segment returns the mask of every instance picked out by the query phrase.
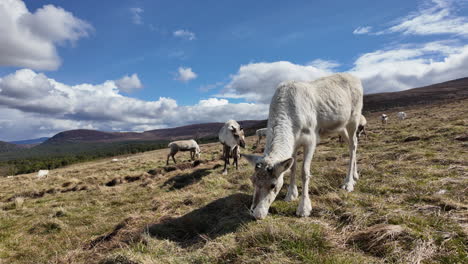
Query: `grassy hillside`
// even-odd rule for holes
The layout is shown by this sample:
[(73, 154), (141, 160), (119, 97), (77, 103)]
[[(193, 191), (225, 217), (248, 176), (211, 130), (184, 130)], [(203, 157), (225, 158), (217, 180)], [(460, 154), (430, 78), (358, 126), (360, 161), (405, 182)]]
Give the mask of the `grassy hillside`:
[(11, 152), (9, 151), (14, 151), (22, 149), (21, 146), (16, 145), (11, 143), (0, 141), (0, 153)]
[[(285, 186), (270, 209), (270, 215), (263, 221), (252, 221), (247, 212), (251, 202), (252, 186), (249, 178), (253, 169), (244, 161), (240, 162), (240, 172), (231, 169), (228, 176), (221, 175), (220, 145), (216, 143), (203, 145), (200, 164), (192, 169), (187, 153), (177, 155), (180, 165), (165, 167), (166, 149), (119, 157), (117, 163), (107, 159), (73, 165), (51, 171), (48, 178), (40, 180), (29, 174), (0, 179), (0, 263), (114, 263), (419, 263), (467, 263), (468, 210), (467, 206), (468, 162), (467, 130), (468, 126), (468, 100), (447, 104), (398, 109), (386, 113), (390, 116), (389, 124), (384, 127), (379, 122), (377, 112), (369, 116), (368, 138), (362, 140), (358, 150), (358, 167), (362, 177), (351, 194), (338, 189), (345, 176), (348, 160), (347, 147), (338, 143), (335, 139), (323, 139), (312, 162), (311, 199), (313, 208), (312, 217), (296, 218), (295, 213), (297, 202), (284, 203), (289, 176), (285, 180)], [(396, 112), (406, 110), (409, 118), (402, 122), (396, 121)], [(256, 152), (251, 147), (256, 138), (250, 137), (248, 141), (249, 152)]]
[[(0, 177), (10, 175), (14, 175), (34, 172), (43, 169), (54, 169), (73, 164), (117, 155), (130, 154), (159, 149), (168, 147), (169, 140), (139, 140), (110, 142), (102, 141), (93, 142), (91, 136), (102, 139), (102, 134), (107, 135), (114, 135), (109, 133), (91, 130), (74, 130), (60, 133), (55, 136), (50, 140), (42, 144), (29, 148), (25, 148), (24, 145), (16, 145), (4, 142), (0, 142)], [(266, 121), (240, 121), (246, 124), (245, 135), (251, 135), (255, 134), (256, 129), (266, 126)], [(217, 135), (200, 137), (196, 139), (199, 144), (219, 141)], [(215, 131), (209, 124), (202, 124), (205, 130)], [(87, 141), (81, 142), (76, 140), (77, 137), (82, 137), (87, 138)], [(187, 133), (184, 126), (173, 130), (181, 129), (183, 133)], [(186, 127), (198, 127), (195, 125)], [(216, 125), (216, 131), (220, 130)], [(65, 136), (68, 140), (62, 140)], [(85, 135), (81, 131), (86, 131)], [(72, 136), (75, 140), (71, 140)]]
[(160, 140), (158, 141), (131, 141), (107, 143), (64, 143), (58, 144), (50, 143), (46, 143), (27, 149), (26, 148), (13, 151), (0, 153), (0, 176), (12, 175), (35, 172), (41, 169), (54, 169), (76, 163), (81, 162), (94, 160), (100, 158), (126, 154), (131, 154), (163, 148), (167, 147), (168, 141)]

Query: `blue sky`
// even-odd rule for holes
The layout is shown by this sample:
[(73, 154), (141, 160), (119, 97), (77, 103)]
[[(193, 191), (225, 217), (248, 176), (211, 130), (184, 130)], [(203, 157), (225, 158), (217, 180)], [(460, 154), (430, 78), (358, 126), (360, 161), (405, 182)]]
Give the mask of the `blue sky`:
[(468, 76), (468, 1), (432, 0), (408, 1), (118, 1), (42, 1), (0, 0), (0, 132), (0, 140), (14, 140), (51, 135), (66, 129), (85, 128), (112, 131), (138, 131), (203, 122), (266, 118), (269, 100), (278, 82), (291, 79), (308, 81), (337, 72), (348, 71), (361, 78), (367, 93), (402, 90), (429, 84)]

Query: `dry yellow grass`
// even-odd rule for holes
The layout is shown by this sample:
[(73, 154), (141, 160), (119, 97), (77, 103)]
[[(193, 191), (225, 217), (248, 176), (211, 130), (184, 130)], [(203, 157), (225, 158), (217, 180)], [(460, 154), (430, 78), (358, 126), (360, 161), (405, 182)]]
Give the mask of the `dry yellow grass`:
[[(298, 219), (294, 214), (298, 202), (284, 203), (286, 185), (271, 208), (269, 217), (262, 221), (253, 221), (248, 214), (252, 189), (249, 178), (253, 169), (242, 159), (238, 173), (232, 168), (227, 176), (221, 175), (221, 146), (217, 143), (202, 145), (201, 164), (191, 169), (188, 153), (180, 153), (177, 158), (183, 165), (172, 171), (163, 169), (168, 149), (118, 157), (119, 162), (111, 162), (112, 158), (79, 164), (51, 171), (47, 179), (36, 179), (35, 173), (0, 179), (0, 263), (305, 263), (466, 263), (468, 213), (467, 209), (468, 163), (466, 135), (468, 124), (468, 100), (442, 105), (420, 106), (409, 109), (396, 109), (386, 112), (390, 117), (389, 124), (383, 127), (378, 120), (379, 112), (367, 115), (369, 123), (368, 138), (361, 140), (358, 152), (358, 165), (361, 176), (353, 193), (347, 193), (338, 188), (345, 177), (348, 159), (347, 147), (339, 144), (335, 139), (323, 139), (317, 150), (312, 166), (311, 197), (313, 208), (312, 217)], [(404, 110), (409, 118), (401, 122), (396, 119), (396, 112)], [(249, 152), (256, 152), (251, 148), (256, 140), (252, 137), (247, 140)], [(410, 136), (417, 140), (405, 142)]]

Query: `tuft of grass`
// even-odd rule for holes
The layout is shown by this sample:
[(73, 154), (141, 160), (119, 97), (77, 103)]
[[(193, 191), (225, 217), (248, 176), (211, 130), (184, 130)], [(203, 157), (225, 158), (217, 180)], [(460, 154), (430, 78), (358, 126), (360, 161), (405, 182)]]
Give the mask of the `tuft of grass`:
[(36, 234), (40, 235), (57, 233), (62, 231), (64, 229), (64, 225), (61, 221), (57, 220), (49, 220), (35, 224), (27, 231), (31, 234)]
[(14, 200), (14, 204), (16, 209), (21, 209), (23, 206), (24, 202), (24, 198), (22, 197), (15, 197)]

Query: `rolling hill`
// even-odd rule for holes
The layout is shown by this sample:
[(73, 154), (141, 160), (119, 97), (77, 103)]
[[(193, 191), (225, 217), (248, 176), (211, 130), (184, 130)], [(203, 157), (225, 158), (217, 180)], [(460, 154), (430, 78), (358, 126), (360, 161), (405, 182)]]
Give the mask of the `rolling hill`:
[(50, 139), (47, 137), (42, 137), (40, 138), (30, 139), (14, 141), (10, 141), (9, 143), (20, 145), (31, 145), (38, 144), (42, 143), (48, 139)]
[[(108, 132), (80, 129), (61, 132), (46, 141), (46, 143), (51, 143), (58, 144), (66, 142), (117, 142), (128, 141), (151, 140), (173, 140), (191, 138), (203, 138), (216, 136), (223, 123), (206, 123), (202, 124), (195, 124), (172, 128), (151, 130), (140, 133), (134, 132)], [(396, 92), (370, 94), (364, 95), (364, 112), (370, 112), (381, 111), (397, 107), (402, 107), (423, 104), (430, 104), (445, 101), (450, 101), (468, 98), (468, 77), (437, 84)], [(255, 130), (266, 126), (266, 120), (248, 120), (239, 122), (246, 130), (247, 134), (251, 135)]]
[(0, 141), (0, 153), (5, 152), (7, 152), (19, 150), (23, 149), (22, 147), (15, 144), (10, 143), (6, 142)]
[(383, 93), (369, 94), (364, 96), (364, 112), (370, 112), (381, 111), (396, 107), (403, 107), (424, 104), (431, 104), (444, 101), (460, 100), (468, 97), (468, 77), (454, 80), (422, 87), (396, 92)]
[[(196, 124), (172, 128), (152, 130), (139, 133), (137, 132), (106, 132), (93, 130), (79, 129), (60, 132), (43, 143), (47, 144), (53, 144), (85, 142), (98, 142), (105, 143), (129, 141), (143, 141), (166, 140), (173, 140), (191, 138), (204, 138), (216, 136), (223, 123), (206, 123), (202, 124)], [(252, 134), (255, 129), (266, 126), (266, 120), (249, 120), (239, 122), (244, 128), (248, 134)]]

